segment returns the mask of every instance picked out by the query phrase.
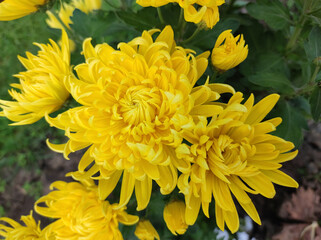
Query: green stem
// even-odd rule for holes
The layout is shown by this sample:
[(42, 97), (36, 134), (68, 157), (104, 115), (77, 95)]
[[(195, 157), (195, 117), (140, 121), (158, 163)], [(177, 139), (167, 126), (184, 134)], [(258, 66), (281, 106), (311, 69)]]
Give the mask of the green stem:
[(198, 26), (197, 28), (191, 36), (187, 39), (183, 41), (182, 40), (182, 44), (184, 44), (188, 43), (194, 39), (202, 29), (202, 27)]
[(290, 98), (294, 98), (300, 95), (306, 95), (311, 94), (311, 93), (314, 89), (316, 85), (316, 84), (315, 80), (317, 75), (320, 70), (320, 65), (316, 66), (315, 70), (311, 78), (307, 84), (302, 88), (299, 89), (292, 94), (287, 97)]
[(293, 35), (291, 36), (289, 41), (286, 47), (287, 52), (291, 51), (294, 47), (300, 35), (306, 21), (306, 4), (307, 6), (306, 2), (303, 7), (303, 9), (299, 19), (296, 25)]
[(181, 26), (180, 27), (178, 31), (178, 35), (177, 42), (182, 42), (182, 39), (183, 37), (186, 24), (186, 21), (183, 21)]
[(309, 82), (309, 85), (314, 85), (315, 84), (315, 80), (317, 76), (318, 72), (319, 74), (320, 69), (320, 65), (317, 65), (313, 74)]
[(184, 11), (182, 7), (180, 10), (180, 14), (178, 24), (178, 29), (181, 29), (184, 19)]
[(160, 7), (158, 7), (157, 10), (158, 15), (160, 20), (162, 24), (165, 24), (165, 21), (162, 14)]
[(213, 70), (214, 72), (211, 78), (210, 83), (214, 83), (217, 77), (218, 73), (218, 72), (213, 66)]

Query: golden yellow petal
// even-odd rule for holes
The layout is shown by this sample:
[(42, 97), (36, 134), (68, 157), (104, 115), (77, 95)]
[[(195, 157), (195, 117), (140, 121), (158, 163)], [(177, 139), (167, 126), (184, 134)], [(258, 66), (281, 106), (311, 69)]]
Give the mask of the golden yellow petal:
[(186, 224), (190, 225), (194, 225), (194, 224), (196, 220), (197, 219), (201, 204), (201, 198), (197, 198), (192, 194), (191, 193), (190, 200), (190, 204), (189, 202), (190, 207), (186, 206), (185, 212), (185, 216)]
[(288, 187), (298, 188), (299, 186), (297, 182), (292, 178), (286, 174), (279, 170), (261, 170), (261, 172), (265, 175), (273, 182), (279, 185), (280, 185)]
[(110, 175), (109, 179), (99, 179), (98, 184), (98, 188), (99, 198), (102, 200), (106, 199), (114, 189), (116, 186), (121, 176), (122, 172), (121, 170), (117, 170), (111, 175)]
[(244, 203), (240, 202), (240, 204), (242, 207), (247, 213), (257, 224), (261, 225), (261, 221), (258, 213), (253, 203), (252, 202), (251, 200), (249, 203)]
[(146, 208), (149, 202), (151, 196), (152, 186), (152, 179), (146, 177), (143, 181), (136, 180), (135, 185), (135, 193), (137, 201), (137, 206), (136, 210), (139, 211), (140, 211)]
[(253, 107), (245, 122), (247, 124), (255, 124), (261, 122), (265, 117), (273, 108), (277, 102), (280, 96), (277, 94), (271, 94), (263, 99), (255, 105)]
[(260, 173), (260, 174), (250, 177), (244, 177), (243, 175), (242, 180), (246, 183), (252, 188), (264, 196), (268, 198), (273, 198), (275, 195), (275, 189), (269, 178), (264, 175), (265, 174)]

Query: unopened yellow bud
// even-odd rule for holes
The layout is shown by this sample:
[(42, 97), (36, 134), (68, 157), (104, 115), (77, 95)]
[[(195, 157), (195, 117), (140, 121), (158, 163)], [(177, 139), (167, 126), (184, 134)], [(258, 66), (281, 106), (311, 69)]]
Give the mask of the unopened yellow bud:
[(186, 207), (184, 202), (182, 201), (173, 201), (166, 205), (163, 212), (163, 216), (167, 226), (170, 231), (175, 235), (179, 234), (181, 235), (185, 233), (188, 227), (188, 226), (185, 221), (185, 209)]
[(232, 35), (232, 30), (227, 30), (220, 34), (217, 40), (213, 49), (211, 58), (213, 66), (219, 71), (223, 72), (228, 70), (238, 65), (245, 60), (248, 54), (248, 45), (246, 45), (244, 40), (243, 35), (239, 35), (234, 38), (233, 33)]

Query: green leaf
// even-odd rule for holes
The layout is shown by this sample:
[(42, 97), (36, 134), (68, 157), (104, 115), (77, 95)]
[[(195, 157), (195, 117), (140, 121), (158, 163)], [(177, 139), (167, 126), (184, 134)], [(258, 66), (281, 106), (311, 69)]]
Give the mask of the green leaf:
[(316, 86), (313, 91), (310, 97), (310, 100), (309, 100), (311, 108), (311, 113), (314, 120), (317, 121), (319, 120), (321, 113), (321, 88), (317, 86)]
[(269, 26), (270, 27), (275, 30), (279, 30), (283, 29), (288, 26), (291, 21), (289, 12), (288, 10), (280, 1), (276, 0), (271, 1), (269, 0), (257, 0), (256, 3), (252, 3), (247, 6), (248, 13), (253, 17), (259, 20), (264, 20)]
[(320, 42), (321, 36), (321, 29), (318, 27), (314, 27), (311, 32), (308, 38), (308, 40), (309, 41), (305, 42), (304, 47), (306, 54), (309, 60), (312, 61), (316, 58), (320, 56), (321, 56), (321, 40)]
[(156, 8), (148, 7), (149, 8), (144, 8), (140, 10), (136, 13), (130, 10), (131, 11), (124, 11), (124, 10), (115, 12), (117, 13), (115, 14), (120, 18), (126, 23), (134, 27), (135, 27), (135, 29), (139, 31), (148, 30), (156, 27), (159, 26), (158, 16), (157, 13)]
[(262, 72), (274, 70), (278, 70), (282, 69), (283, 63), (282, 65), (282, 60), (283, 60), (281, 55), (277, 53), (272, 52), (268, 52), (270, 53), (267, 53), (259, 55), (257, 61), (256, 59), (255, 70), (258, 72)]
[(83, 38), (90, 37), (94, 38), (97, 37), (105, 36), (106, 32), (111, 24), (117, 20), (116, 16), (112, 13), (105, 14), (100, 12), (95, 12), (87, 14), (77, 9), (73, 12), (73, 17), (72, 15), (71, 19), (73, 23), (71, 26), (73, 30)]
[(276, 132), (275, 130), (274, 134), (294, 143), (296, 147), (299, 147), (302, 142), (303, 138), (302, 130), (308, 128), (306, 119), (299, 108), (295, 105), (288, 101), (282, 100), (280, 100), (274, 110), (274, 115), (282, 118), (282, 122), (280, 126), (278, 126)]
[(290, 94), (294, 92), (294, 90), (292, 86), (290, 81), (288, 79), (283, 73), (279, 72), (261, 72), (249, 77), (248, 78), (249, 81), (257, 85), (264, 87), (268, 87), (273, 89), (279, 93), (281, 93)]

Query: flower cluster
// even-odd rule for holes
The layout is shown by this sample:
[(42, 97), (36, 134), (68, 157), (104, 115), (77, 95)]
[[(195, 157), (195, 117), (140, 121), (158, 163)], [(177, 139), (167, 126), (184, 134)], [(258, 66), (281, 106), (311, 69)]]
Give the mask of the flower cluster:
[[(159, 186), (162, 194), (169, 194), (176, 186), (178, 170), (182, 172), (189, 171), (190, 165), (188, 161), (178, 159), (175, 154), (176, 147), (180, 145), (183, 139), (180, 133), (185, 129), (192, 129), (194, 125), (193, 118), (200, 115), (207, 116), (222, 111), (223, 107), (209, 102), (219, 99), (221, 92), (234, 92), (232, 87), (222, 84), (207, 84), (193, 88), (196, 82), (204, 72), (207, 66), (208, 52), (195, 57), (192, 50), (176, 47), (172, 28), (168, 26), (159, 35), (154, 42), (151, 36), (159, 30), (144, 31), (141, 37), (136, 38), (128, 43), (119, 43), (119, 51), (106, 44), (100, 44), (93, 48), (89, 38), (84, 41), (83, 52), (87, 62), (75, 67), (79, 79), (71, 76), (66, 81), (67, 87), (73, 97), (81, 106), (69, 110), (53, 118), (46, 116), (47, 120), (51, 125), (64, 130), (70, 141), (61, 145), (48, 144), (53, 150), (64, 153), (66, 158), (70, 152), (89, 147), (79, 163), (79, 172), (72, 175), (77, 179), (83, 179), (99, 173), (99, 186), (101, 199), (105, 199), (112, 192), (122, 175), (122, 184), (119, 204), (121, 208), (127, 204), (134, 190), (138, 204), (137, 211), (146, 208), (151, 195), (153, 179)], [(83, 174), (88, 166), (90, 170)]]
[(192, 22), (197, 24), (201, 23), (205, 24), (207, 28), (213, 28), (219, 20), (219, 12), (218, 7), (225, 3), (225, 0), (136, 0), (137, 4), (138, 4), (144, 7), (152, 6), (153, 7), (159, 7), (165, 5), (169, 3), (178, 3), (184, 11), (184, 17), (187, 22)]
[[(132, 225), (138, 223), (134, 234), (140, 239), (161, 239), (156, 230), (147, 219), (128, 214), (125, 210), (134, 192), (138, 211), (144, 210), (149, 204), (153, 189), (158, 185), (161, 194), (168, 195), (177, 187), (185, 202), (173, 198), (165, 207), (163, 213), (164, 222), (173, 235), (184, 234), (190, 225), (195, 224), (201, 207), (205, 216), (210, 217), (209, 204), (213, 203), (217, 225), (222, 230), (227, 226), (233, 233), (239, 229), (239, 219), (235, 202), (239, 204), (257, 224), (261, 224), (259, 216), (249, 194), (260, 194), (270, 199), (275, 196), (274, 184), (290, 187), (299, 187), (295, 181), (280, 170), (283, 162), (293, 159), (297, 154), (292, 143), (271, 134), (281, 122), (281, 118), (264, 119), (280, 98), (278, 94), (270, 94), (255, 104), (253, 94), (244, 102), (243, 95), (228, 84), (214, 83), (204, 74), (208, 67), (209, 50), (197, 55), (195, 51), (177, 45), (172, 27), (167, 25), (163, 30), (153, 29), (143, 31), (142, 35), (126, 43), (121, 41), (116, 49), (106, 43), (93, 45), (90, 37), (83, 41), (84, 62), (72, 67), (70, 61), (70, 41), (65, 31), (71, 30), (71, 16), (76, 8), (87, 13), (101, 8), (101, 0), (72, 0), (71, 4), (62, 3), (57, 19), (53, 12), (48, 12), (48, 26), (62, 30), (61, 48), (52, 39), (48, 45), (36, 44), (41, 49), (36, 56), (27, 52), (27, 58), (18, 57), (27, 70), (16, 75), (20, 80), (20, 84), (11, 84), (17, 89), (8, 91), (15, 101), (0, 100), (1, 114), (13, 121), (13, 125), (31, 124), (44, 117), (50, 125), (64, 131), (68, 139), (66, 143), (60, 144), (47, 143), (52, 150), (62, 153), (67, 160), (71, 152), (86, 149), (75, 172), (69, 173), (77, 182), (66, 183), (62, 181), (54, 182), (51, 186), (54, 190), (36, 202), (35, 209), (41, 216), (56, 219), (42, 231), (31, 215), (22, 217), (25, 226), (7, 218), (0, 219), (8, 225), (0, 225), (0, 235), (8, 239), (76, 240), (81, 239), (123, 239), (118, 224)], [(224, 4), (225, 0), (136, 0), (139, 5), (159, 7), (169, 3), (177, 3), (183, 9), (186, 22), (203, 23), (210, 29), (219, 21), (218, 6)], [(231, 30), (226, 30), (218, 38), (212, 51), (211, 60), (216, 72), (221, 73), (238, 65), (247, 58), (248, 50), (242, 35), (234, 37)], [(60, 109), (70, 95), (78, 105), (54, 116), (50, 114)], [(10, 0), (0, 1), (0, 21), (4, 10), (9, 21), (10, 11), (5, 9), (16, 5)], [(119, 182), (120, 194), (118, 203), (111, 204), (106, 198), (110, 198)], [(40, 5), (46, 2), (30, 1), (31, 6)], [(25, 2), (24, 7), (29, 10), (33, 9)]]

